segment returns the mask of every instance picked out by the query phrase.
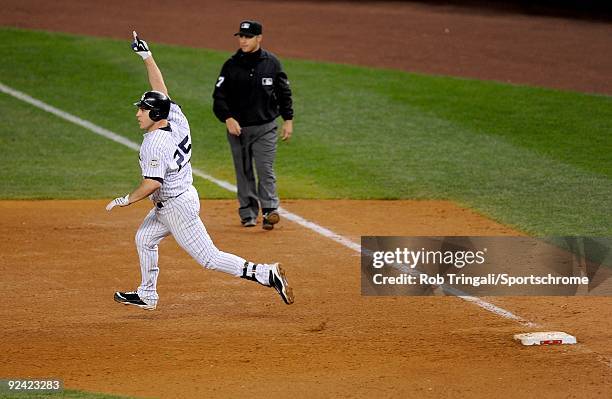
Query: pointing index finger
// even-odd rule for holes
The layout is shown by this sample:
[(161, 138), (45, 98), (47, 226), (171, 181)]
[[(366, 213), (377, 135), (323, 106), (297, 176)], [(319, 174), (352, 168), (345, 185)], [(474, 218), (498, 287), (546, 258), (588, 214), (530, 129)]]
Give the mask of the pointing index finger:
[(138, 40), (137, 32), (135, 31), (133, 31), (133, 36), (135, 40)]

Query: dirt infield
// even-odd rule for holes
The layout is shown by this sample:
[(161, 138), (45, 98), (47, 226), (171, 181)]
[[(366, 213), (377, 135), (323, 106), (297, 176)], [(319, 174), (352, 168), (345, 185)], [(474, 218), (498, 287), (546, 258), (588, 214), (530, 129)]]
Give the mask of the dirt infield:
[[(296, 292), (296, 304), (286, 307), (273, 291), (249, 282), (202, 269), (168, 238), (160, 248), (160, 305), (154, 313), (126, 307), (112, 302), (113, 289), (133, 289), (139, 280), (138, 261), (132, 238), (149, 205), (143, 203), (108, 214), (104, 209), (105, 201), (0, 201), (1, 276), (4, 288), (0, 292), (0, 349), (5, 360), (0, 363), (0, 376), (60, 376), (68, 387), (94, 391), (165, 398), (228, 397), (454, 397), (489, 398), (494, 391), (498, 397), (609, 397), (612, 393), (610, 358), (612, 354), (611, 319), (612, 303), (606, 298), (493, 298), (493, 302), (547, 327), (562, 329), (577, 335), (582, 344), (571, 347), (524, 348), (512, 342), (512, 335), (528, 329), (456, 298), (426, 297), (373, 298), (360, 296), (359, 257), (354, 252), (293, 223), (283, 222), (273, 232), (238, 227), (234, 216), (234, 201), (203, 201), (201, 214), (218, 247), (244, 255), (256, 261), (277, 260), (283, 262)], [(364, 234), (435, 235), (515, 235), (519, 233), (445, 201), (286, 201), (286, 208), (352, 239)]]
[[(360, 296), (359, 257), (355, 252), (286, 220), (272, 232), (237, 227), (234, 201), (202, 201), (202, 216), (218, 247), (260, 262), (272, 260), (283, 262), (296, 293), (296, 304), (286, 307), (272, 290), (214, 272), (204, 271), (169, 239), (162, 243), (160, 253), (160, 306), (153, 313), (118, 305), (112, 301), (113, 290), (132, 290), (141, 278), (132, 236), (148, 209), (145, 202), (107, 214), (102, 201), (0, 201), (1, 276), (0, 305), (0, 377), (61, 377), (70, 389), (163, 398), (240, 397), (391, 397), (414, 398), (465, 397), (612, 398), (612, 303), (609, 298), (490, 298), (492, 302), (550, 330), (561, 330), (578, 336), (577, 346), (524, 348), (512, 342), (512, 334), (530, 330), (458, 298), (424, 297), (369, 298)], [(369, 3), (276, 1), (174, 1), (163, 6), (146, 1), (3, 0), (0, 24), (126, 39), (135, 27), (150, 41), (233, 51), (236, 22), (248, 15), (264, 21), (266, 32), (265, 45), (282, 56), (396, 68), (406, 70), (471, 77), (612, 94), (611, 25), (602, 23), (396, 2)], [(357, 242), (360, 235), (513, 235), (522, 234), (446, 201), (284, 201), (283, 207)]]
[(612, 44), (612, 24), (565, 18), (524, 15), (489, 8), (483, 9), (393, 1), (389, 2), (293, 1), (249, 1), (175, 0), (157, 4), (144, 0), (121, 1), (21, 0), (3, 0), (0, 25), (12, 26), (105, 36), (126, 39), (134, 27), (150, 41), (234, 51), (237, 45), (231, 34), (235, 32), (238, 21), (247, 17), (256, 18), (264, 22), (265, 46), (282, 56), (393, 68), (411, 71), (486, 79), (590, 92), (612, 94), (612, 58), (608, 55)]

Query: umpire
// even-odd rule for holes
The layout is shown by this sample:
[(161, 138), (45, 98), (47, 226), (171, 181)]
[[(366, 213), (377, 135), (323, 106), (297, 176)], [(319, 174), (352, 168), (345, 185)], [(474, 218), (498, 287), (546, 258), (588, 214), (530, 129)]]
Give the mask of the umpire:
[[(262, 34), (262, 26), (259, 22), (247, 20), (240, 23), (239, 31), (233, 35), (238, 36), (240, 49), (224, 63), (213, 93), (213, 110), (217, 118), (226, 124), (228, 140), (231, 148), (236, 175), (240, 217), (243, 227), (256, 226), (260, 203), (263, 216), (263, 229), (272, 230), (280, 218), (277, 210), (279, 203), (273, 166), (276, 154), (277, 132), (276, 118), (280, 115), (284, 120), (281, 136), (283, 141), (288, 140), (293, 132), (293, 122), (292, 95), (288, 80), (279, 60), (271, 53), (261, 48)], [(256, 185), (253, 167), (253, 160), (259, 181)]]

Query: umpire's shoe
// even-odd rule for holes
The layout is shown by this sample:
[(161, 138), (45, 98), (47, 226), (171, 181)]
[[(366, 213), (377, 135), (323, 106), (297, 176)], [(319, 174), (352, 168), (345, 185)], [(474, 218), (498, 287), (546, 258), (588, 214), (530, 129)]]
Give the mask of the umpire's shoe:
[(114, 300), (119, 303), (122, 303), (126, 305), (130, 305), (137, 306), (143, 309), (149, 310), (153, 310), (156, 308), (156, 304), (151, 305), (144, 302), (139, 296), (136, 292), (115, 292), (114, 296)]
[(293, 292), (287, 281), (283, 270), (280, 265), (281, 264), (276, 263), (271, 265), (269, 280), (270, 286), (275, 288), (283, 300), (287, 304), (292, 304), (294, 301), (294, 297)]
[(251, 227), (256, 226), (257, 223), (256, 218), (246, 218), (241, 220), (241, 224), (245, 227)]
[(263, 219), (262, 228), (265, 230), (271, 230), (273, 229), (275, 224), (277, 224), (280, 220), (280, 216), (277, 210), (272, 210), (263, 214)]

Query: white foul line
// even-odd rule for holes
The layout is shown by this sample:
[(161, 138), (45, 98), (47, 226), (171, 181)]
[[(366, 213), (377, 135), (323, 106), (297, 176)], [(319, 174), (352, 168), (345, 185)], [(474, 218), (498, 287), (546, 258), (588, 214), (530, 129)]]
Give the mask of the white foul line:
[[(139, 152), (140, 146), (124, 137), (52, 106), (5, 85), (0, 82), (0, 91), (5, 93), (45, 111), (82, 127), (96, 134), (126, 146)], [(302, 226), (361, 254), (361, 246), (358, 244), (326, 228), (305, 219), (298, 215), (280, 207), (279, 212), (284, 218)], [(474, 304), (484, 309), (507, 319), (513, 320), (526, 327), (535, 327), (536, 324), (522, 318), (506, 310), (474, 296), (457, 295), (458, 297), (466, 301)], [(236, 186), (226, 181), (220, 180), (193, 167), (193, 173), (231, 192), (237, 192)]]

